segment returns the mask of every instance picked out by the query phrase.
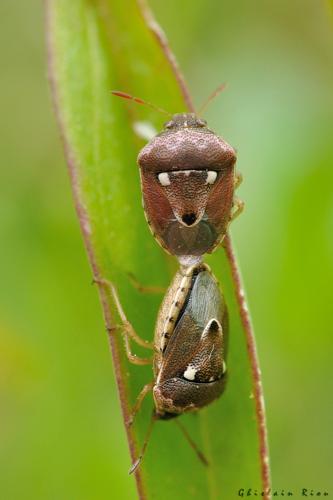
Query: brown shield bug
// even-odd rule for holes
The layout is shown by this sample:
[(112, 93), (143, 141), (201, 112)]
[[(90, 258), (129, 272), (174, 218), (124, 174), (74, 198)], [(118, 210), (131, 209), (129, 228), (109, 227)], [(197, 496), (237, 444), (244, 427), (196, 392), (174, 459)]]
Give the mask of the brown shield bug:
[(159, 313), (155, 331), (154, 343), (157, 351), (154, 358), (154, 370), (155, 380), (153, 390), (156, 416), (161, 419), (167, 419), (189, 411), (195, 411), (207, 405), (220, 396), (224, 389), (226, 378), (225, 356), (226, 352), (227, 318), (226, 307), (217, 282), (207, 265), (199, 264), (177, 273), (164, 299)]
[[(154, 380), (142, 389), (133, 408), (129, 423), (130, 425), (146, 394), (152, 390), (155, 407), (149, 431), (139, 458), (133, 465), (130, 472), (134, 471), (139, 464), (145, 450), (154, 421), (159, 419), (167, 420), (187, 412), (193, 412), (208, 405), (220, 396), (224, 390), (226, 379), (226, 366), (225, 362), (227, 345), (228, 323), (226, 306), (217, 281), (206, 264), (201, 263), (187, 268), (180, 268), (167, 291), (158, 314), (153, 345), (141, 339), (136, 333), (126, 317), (113, 285), (104, 280), (95, 280), (100, 284), (108, 286), (118, 310), (122, 323), (126, 352), (129, 360), (136, 364), (147, 364), (153, 362)], [(153, 359), (136, 357), (130, 350), (130, 338), (143, 346), (153, 348), (155, 352)], [(204, 458), (181, 425), (178, 424), (202, 461), (206, 462)]]
[[(138, 162), (140, 169), (143, 202), (146, 218), (154, 237), (166, 251), (178, 257), (181, 263), (191, 262), (189, 258), (212, 252), (222, 242), (229, 224), (243, 209), (243, 203), (234, 196), (235, 189), (241, 183), (241, 175), (235, 172), (236, 152), (229, 144), (207, 127), (207, 122), (193, 113), (174, 114), (164, 126), (164, 130), (153, 138), (139, 153)], [(114, 91), (113, 94), (150, 106), (151, 104), (122, 92)], [(221, 90), (222, 86), (213, 93), (208, 102)]]

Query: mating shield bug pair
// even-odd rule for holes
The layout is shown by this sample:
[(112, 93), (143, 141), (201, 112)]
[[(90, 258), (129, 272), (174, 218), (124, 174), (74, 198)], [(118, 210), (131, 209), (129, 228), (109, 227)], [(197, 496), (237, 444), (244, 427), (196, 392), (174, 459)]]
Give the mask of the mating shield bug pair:
[[(226, 380), (226, 366), (225, 362), (228, 327), (226, 306), (220, 289), (208, 266), (201, 262), (203, 253), (212, 252), (224, 238), (230, 221), (238, 215), (244, 204), (235, 198), (234, 192), (242, 177), (235, 173), (236, 154), (234, 149), (207, 127), (207, 122), (192, 113), (174, 114), (172, 119), (166, 123), (162, 132), (154, 137), (139, 153), (138, 162), (140, 168), (143, 203), (147, 221), (155, 238), (166, 251), (177, 257), (181, 265), (163, 300), (157, 319), (153, 344), (140, 339), (126, 317), (114, 287), (106, 281), (98, 281), (109, 286), (123, 324), (125, 347), (128, 359), (135, 364), (147, 364), (153, 362), (154, 380), (142, 389), (133, 408), (130, 424), (147, 393), (152, 390), (155, 408), (147, 436), (138, 460), (132, 465), (131, 473), (138, 466), (145, 450), (153, 424), (158, 419), (166, 420), (187, 412), (195, 411), (208, 405), (222, 394)], [(155, 352), (153, 359), (139, 358), (131, 353), (130, 339), (145, 347), (153, 348)], [(113, 94), (144, 104), (151, 104), (118, 91)], [(202, 461), (206, 461), (184, 429), (178, 424)]]
[[(207, 265), (202, 263), (178, 270), (163, 300), (157, 319), (153, 345), (139, 338), (125, 315), (114, 287), (106, 281), (96, 281), (109, 287), (121, 319), (127, 356), (130, 362), (141, 365), (153, 362), (154, 380), (142, 389), (133, 408), (129, 424), (131, 424), (135, 415), (139, 409), (146, 394), (153, 390), (155, 408), (151, 423), (158, 419), (166, 420), (188, 412), (192, 412), (208, 405), (222, 394), (226, 380), (226, 359), (228, 325), (227, 310), (217, 282)], [(155, 349), (153, 359), (138, 357), (132, 354), (130, 347), (130, 339), (145, 347)], [(139, 458), (131, 468), (132, 473), (139, 464), (148, 441), (149, 432)], [(186, 436), (202, 461), (206, 462), (203, 456), (185, 432)]]

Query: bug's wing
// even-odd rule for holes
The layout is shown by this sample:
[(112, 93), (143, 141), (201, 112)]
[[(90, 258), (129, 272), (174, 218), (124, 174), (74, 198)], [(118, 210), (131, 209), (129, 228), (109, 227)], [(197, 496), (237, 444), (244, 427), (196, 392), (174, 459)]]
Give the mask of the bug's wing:
[(184, 315), (187, 314), (192, 318), (195, 324), (199, 326), (203, 330), (211, 319), (216, 318), (221, 324), (226, 309), (223, 297), (218, 285), (215, 279), (209, 271), (206, 271), (199, 273), (195, 281), (189, 297), (188, 303), (185, 308)]
[(198, 382), (209, 382), (219, 379), (225, 370), (223, 361), (224, 353), (224, 342), (226, 335), (226, 311), (222, 295), (215, 280), (209, 272), (205, 271), (198, 275), (190, 292), (188, 300), (180, 317), (165, 352), (160, 374), (159, 381), (177, 377)]

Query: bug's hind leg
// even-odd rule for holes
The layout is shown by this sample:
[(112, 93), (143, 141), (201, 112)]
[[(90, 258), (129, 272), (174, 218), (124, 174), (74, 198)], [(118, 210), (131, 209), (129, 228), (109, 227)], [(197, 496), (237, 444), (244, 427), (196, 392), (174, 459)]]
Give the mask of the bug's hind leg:
[(153, 411), (150, 421), (149, 425), (143, 445), (140, 453), (138, 457), (132, 465), (129, 471), (129, 475), (136, 471), (140, 464), (144, 456), (153, 428), (155, 423), (157, 419), (155, 414)]
[[(142, 358), (132, 353), (130, 345), (130, 339), (131, 337), (129, 333), (128, 325), (114, 325), (116, 326), (106, 329), (111, 337), (117, 330), (122, 329), (123, 336), (124, 340), (124, 344), (127, 358), (132, 364), (139, 365), (147, 365), (152, 363), (152, 358)], [(133, 328), (131, 324), (130, 326), (131, 330)], [(148, 347), (147, 345), (144, 347)]]
[(199, 449), (195, 442), (193, 441), (188, 432), (181, 422), (178, 419), (173, 422), (176, 424), (183, 434), (185, 438), (203, 465), (207, 466), (210, 464), (205, 456)]
[(108, 335), (113, 335), (117, 330), (121, 329), (123, 334), (125, 348), (128, 360), (134, 364), (141, 365), (152, 364), (152, 358), (140, 358), (131, 352), (130, 343), (131, 339), (141, 346), (150, 349), (154, 348), (153, 344), (141, 338), (136, 332), (133, 326), (127, 318), (120, 302), (118, 294), (114, 285), (106, 279), (94, 278), (93, 282), (107, 289), (115, 305), (121, 321), (121, 325), (107, 326)]

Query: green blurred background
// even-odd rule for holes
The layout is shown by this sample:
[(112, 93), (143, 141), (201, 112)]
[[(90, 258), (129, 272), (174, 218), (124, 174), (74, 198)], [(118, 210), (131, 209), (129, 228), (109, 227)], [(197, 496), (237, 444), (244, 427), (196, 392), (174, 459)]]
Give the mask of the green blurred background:
[[(151, 5), (168, 35), (198, 105), (222, 81), (228, 82), (228, 89), (212, 103), (206, 115), (210, 125), (239, 150), (238, 166), (245, 178), (239, 193), (246, 203), (246, 212), (231, 227), (252, 311), (263, 375), (267, 412), (274, 488), (297, 490), (304, 487), (333, 493), (332, 466), (332, 360), (333, 204), (333, 51), (332, 14), (328, 3), (320, 0), (239, 0), (153, 1)], [(46, 76), (42, 4), (4, 0), (0, 3), (1, 118), (0, 223), (1, 231), (0, 260), (0, 499), (43, 499), (76, 500), (136, 497), (133, 479), (128, 477), (129, 456), (117, 400), (110, 356), (96, 291), (90, 284), (91, 276), (73, 206), (65, 164), (52, 110)]]

